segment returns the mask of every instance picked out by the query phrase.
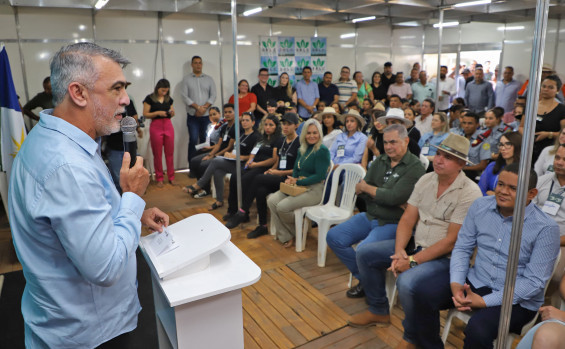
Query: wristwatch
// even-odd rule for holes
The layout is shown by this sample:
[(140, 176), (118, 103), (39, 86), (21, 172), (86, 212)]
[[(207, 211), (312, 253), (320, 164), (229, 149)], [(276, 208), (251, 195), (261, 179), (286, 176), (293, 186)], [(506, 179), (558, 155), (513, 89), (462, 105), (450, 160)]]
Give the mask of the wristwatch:
[(549, 139), (553, 139), (553, 132), (549, 132), (548, 140)]
[(415, 257), (411, 255), (410, 257), (409, 255), (409, 262), (410, 268), (413, 268), (417, 266), (418, 264), (418, 262), (413, 258)]

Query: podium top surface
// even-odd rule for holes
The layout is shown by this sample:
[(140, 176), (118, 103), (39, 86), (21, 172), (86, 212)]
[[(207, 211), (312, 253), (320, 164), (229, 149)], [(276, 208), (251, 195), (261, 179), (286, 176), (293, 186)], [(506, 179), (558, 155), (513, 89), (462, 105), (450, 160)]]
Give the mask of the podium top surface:
[(171, 279), (165, 280), (157, 279), (153, 274), (153, 280), (158, 284), (168, 300), (171, 307), (173, 307), (242, 288), (253, 284), (259, 280), (261, 275), (261, 269), (238, 248), (233, 243), (228, 242), (219, 250), (213, 253), (210, 257), (210, 266), (206, 269), (196, 273), (188, 273)]
[(141, 239), (140, 245), (151, 268), (157, 275), (161, 279), (179, 271), (191, 264), (199, 261), (203, 258), (208, 256), (219, 249), (230, 240), (231, 236), (230, 231), (212, 215), (206, 213), (191, 216), (176, 223), (169, 226), (168, 229), (178, 246), (176, 249), (157, 256), (153, 253), (152, 249), (147, 246), (156, 236), (156, 234), (152, 234)]

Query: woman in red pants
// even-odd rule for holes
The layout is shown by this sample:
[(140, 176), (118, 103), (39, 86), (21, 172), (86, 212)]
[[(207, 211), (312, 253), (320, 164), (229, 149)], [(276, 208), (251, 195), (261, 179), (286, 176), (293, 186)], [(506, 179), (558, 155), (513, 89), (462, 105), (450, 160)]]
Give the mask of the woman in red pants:
[(152, 119), (150, 127), (150, 138), (151, 146), (154, 158), (154, 165), (157, 184), (158, 187), (163, 187), (163, 182), (164, 178), (162, 162), (162, 153), (164, 148), (168, 179), (170, 184), (175, 185), (174, 176), (174, 164), (173, 160), (174, 148), (174, 129), (170, 119), (175, 113), (173, 106), (173, 100), (170, 96), (170, 83), (167, 79), (162, 79), (157, 82), (153, 93), (147, 96), (143, 102), (143, 115), (147, 118)]

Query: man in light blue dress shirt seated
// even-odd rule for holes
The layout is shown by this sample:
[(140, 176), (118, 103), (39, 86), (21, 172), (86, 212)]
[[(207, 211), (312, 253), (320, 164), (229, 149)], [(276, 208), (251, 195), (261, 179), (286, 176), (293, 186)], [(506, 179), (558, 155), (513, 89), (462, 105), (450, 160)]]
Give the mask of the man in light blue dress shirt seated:
[[(439, 309), (431, 309), (427, 304), (429, 299), (444, 299), (443, 307), (447, 308), (455, 306), (459, 311), (474, 311), (465, 329), (464, 348), (492, 348), (498, 331), (498, 325), (504, 291), (504, 287), (518, 179), (519, 164), (514, 163), (507, 166), (501, 171), (494, 196), (482, 197), (476, 200), (471, 206), (460, 230), (451, 257), (449, 273), (443, 282), (438, 282), (433, 293), (419, 295), (421, 321), (435, 321), (436, 328), (439, 329)], [(509, 330), (514, 333), (520, 333), (523, 326), (532, 319), (544, 301), (544, 290), (546, 282), (550, 277), (559, 251), (559, 230), (557, 224), (531, 201), (537, 194), (536, 184), (538, 176), (532, 170), (529, 181), (517, 274)], [(438, 332), (429, 331), (427, 343), (441, 343)], [(474, 265), (469, 267), (475, 248), (477, 252)]]
[(134, 167), (130, 168), (130, 154), (125, 152), (120, 173), (120, 184), (124, 194), (120, 196), (100, 155), (100, 137), (120, 130), (121, 114), (130, 100), (125, 90), (126, 80), (121, 68), (130, 62), (117, 52), (89, 43), (80, 43), (64, 47), (56, 53), (51, 63), (54, 109), (42, 111), (40, 121), (27, 138), (13, 163), (9, 192), (9, 209), (12, 234), (17, 255), (27, 282), (22, 299), (22, 310), (25, 328), (25, 344), (27, 348), (93, 348), (103, 344), (115, 343), (118, 347), (127, 347), (129, 333), (137, 327), (137, 315), (141, 309), (137, 293), (136, 249), (140, 238), (142, 223), (154, 230), (162, 230), (161, 225), (168, 225), (168, 216), (156, 208), (145, 210), (145, 203), (141, 198), (149, 182), (149, 174), (143, 167), (143, 158), (137, 157)]

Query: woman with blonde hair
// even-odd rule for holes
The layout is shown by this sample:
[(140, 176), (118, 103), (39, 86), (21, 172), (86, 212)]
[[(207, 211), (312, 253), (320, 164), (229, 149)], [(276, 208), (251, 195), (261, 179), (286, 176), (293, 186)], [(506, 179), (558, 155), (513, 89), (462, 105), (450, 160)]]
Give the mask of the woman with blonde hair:
[(448, 118), (446, 114), (442, 112), (438, 112), (433, 115), (432, 120), (432, 132), (429, 132), (422, 135), (419, 141), (419, 145), (421, 149), (421, 154), (427, 157), (432, 162), (437, 150), (437, 146), (449, 135), (449, 127)]
[(546, 147), (541, 151), (540, 155), (534, 165), (534, 169), (539, 177), (549, 172), (553, 172), (553, 164), (556, 152), (560, 144), (565, 144), (565, 128), (562, 127), (559, 133), (559, 136), (555, 138), (554, 145)]
[(295, 237), (294, 214), (295, 209), (318, 204), (321, 199), (325, 180), (330, 164), (330, 153), (327, 147), (322, 144), (322, 128), (319, 122), (313, 118), (311, 118), (305, 122), (300, 137), (300, 146), (297, 159), (293, 171), (292, 176), (288, 176), (285, 182), (286, 184), (303, 186), (307, 187), (307, 191), (296, 196), (291, 196), (281, 192), (280, 190), (269, 196), (267, 203), (271, 213), (271, 218), (276, 227), (277, 235), (277, 239), (282, 242), (285, 248), (293, 246)]

